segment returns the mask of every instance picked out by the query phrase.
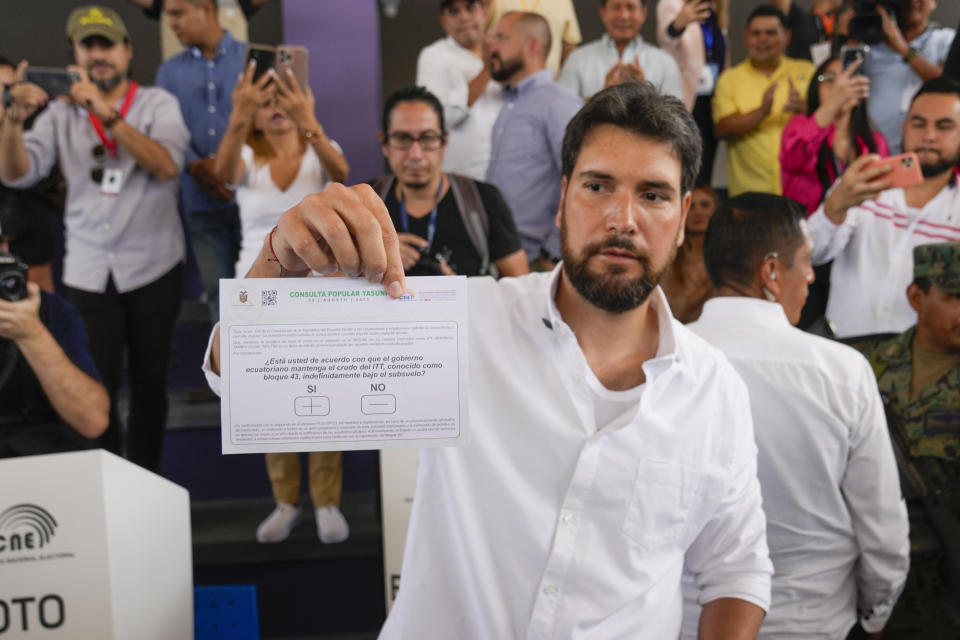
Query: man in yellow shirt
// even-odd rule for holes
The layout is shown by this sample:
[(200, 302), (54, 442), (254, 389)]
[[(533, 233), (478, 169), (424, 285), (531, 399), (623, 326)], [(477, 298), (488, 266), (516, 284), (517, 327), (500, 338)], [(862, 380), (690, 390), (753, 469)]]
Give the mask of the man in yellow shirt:
[(547, 57), (546, 66), (551, 69), (556, 77), (563, 63), (569, 55), (582, 41), (582, 37), (575, 9), (572, 0), (483, 0), (487, 7), (491, 27), (495, 25), (504, 14), (513, 11), (530, 12), (540, 14), (547, 20), (551, 31), (552, 45)]
[(782, 131), (794, 114), (806, 112), (806, 93), (815, 70), (812, 62), (785, 57), (784, 52), (789, 39), (783, 12), (771, 5), (760, 5), (749, 16), (745, 36), (748, 59), (722, 73), (718, 79), (713, 101), (713, 114), (717, 138), (727, 140), (728, 150), (727, 172), (730, 196), (751, 191), (781, 194), (779, 155)]

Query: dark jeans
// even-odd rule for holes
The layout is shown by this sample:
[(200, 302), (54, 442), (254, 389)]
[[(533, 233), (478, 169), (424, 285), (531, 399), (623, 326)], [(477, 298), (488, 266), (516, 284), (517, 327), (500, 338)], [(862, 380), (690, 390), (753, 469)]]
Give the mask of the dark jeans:
[(241, 232), (238, 209), (234, 207), (207, 211), (195, 211), (188, 214), (188, 223), (194, 252), (204, 288), (207, 294), (207, 303), (212, 325), (219, 320), (219, 278), (233, 278), (235, 265), (239, 255)]
[(133, 291), (119, 294), (111, 276), (104, 293), (94, 293), (66, 287), (66, 298), (75, 305), (85, 324), (89, 339), (89, 350), (102, 377), (111, 401), (110, 425), (99, 441), (104, 448), (122, 456), (121, 424), (116, 406), (116, 397), (121, 375), (124, 346), (129, 356), (130, 409), (127, 424), (126, 457), (131, 461), (155, 472), (159, 471), (168, 407), (167, 388), (167, 374), (173, 331), (180, 309), (183, 265), (179, 264), (157, 280)]

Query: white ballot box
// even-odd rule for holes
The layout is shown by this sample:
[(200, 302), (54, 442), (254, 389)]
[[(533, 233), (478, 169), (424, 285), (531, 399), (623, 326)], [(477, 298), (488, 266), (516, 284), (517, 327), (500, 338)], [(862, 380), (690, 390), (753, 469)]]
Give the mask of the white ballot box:
[(465, 276), (407, 277), (405, 294), (396, 300), (388, 297), (383, 286), (343, 277), (233, 280), (220, 280), (220, 345), (222, 450), (224, 454), (456, 446), (468, 442), (467, 371), (467, 285)]
[(193, 638), (193, 589), (189, 498), (187, 490), (103, 450), (86, 451), (0, 460), (0, 639), (114, 640), (187, 640)]

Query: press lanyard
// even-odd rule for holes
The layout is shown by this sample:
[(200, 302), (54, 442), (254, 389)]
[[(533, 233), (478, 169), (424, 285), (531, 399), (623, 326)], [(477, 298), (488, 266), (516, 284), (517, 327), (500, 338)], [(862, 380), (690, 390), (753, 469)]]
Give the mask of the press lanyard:
[(706, 54), (707, 61), (712, 61), (714, 40), (715, 39), (713, 14), (711, 13), (710, 17), (700, 24), (702, 30)]
[[(88, 114), (90, 121), (102, 143), (109, 151), (111, 158), (117, 158), (117, 143), (115, 139), (109, 137), (100, 119), (90, 111)], [(120, 117), (125, 118), (131, 106), (139, 86), (135, 80), (131, 82), (119, 111)]]
[[(426, 240), (428, 244), (427, 246), (432, 246), (433, 240), (436, 232), (436, 228), (440, 198), (443, 188), (443, 179), (441, 178), (435, 198), (435, 205), (429, 217), (427, 236)], [(404, 233), (410, 233), (409, 226), (409, 216), (401, 191), (401, 198), (399, 199), (400, 209), (401, 223)]]

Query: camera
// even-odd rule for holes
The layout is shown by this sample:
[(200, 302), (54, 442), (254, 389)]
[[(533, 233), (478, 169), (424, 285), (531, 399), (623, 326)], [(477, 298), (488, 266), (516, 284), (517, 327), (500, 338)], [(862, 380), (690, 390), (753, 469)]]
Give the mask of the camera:
[(0, 251), (0, 299), (13, 302), (27, 298), (27, 265), (10, 253)]
[(851, 38), (867, 44), (877, 44), (885, 41), (886, 37), (883, 31), (881, 14), (877, 11), (877, 6), (882, 6), (895, 20), (898, 14), (898, 9), (908, 3), (910, 0), (851, 0), (854, 8), (854, 16), (851, 20), (849, 29)]
[(456, 267), (451, 263), (452, 251), (448, 247), (444, 246), (435, 253), (431, 253), (430, 247), (423, 247), (419, 249), (420, 254), (420, 258), (416, 264), (410, 270), (418, 269), (427, 270), (436, 275), (445, 275), (440, 266), (441, 261), (445, 263), (456, 273)]

